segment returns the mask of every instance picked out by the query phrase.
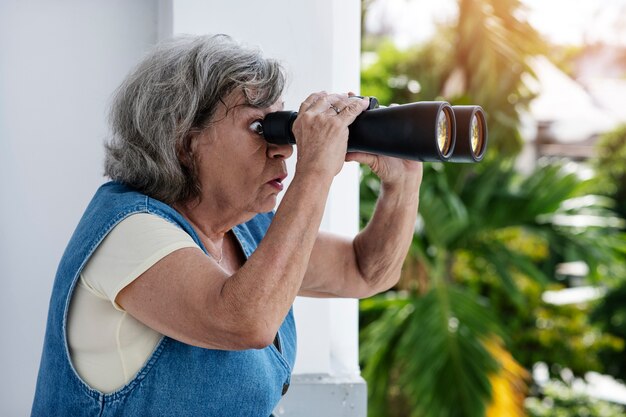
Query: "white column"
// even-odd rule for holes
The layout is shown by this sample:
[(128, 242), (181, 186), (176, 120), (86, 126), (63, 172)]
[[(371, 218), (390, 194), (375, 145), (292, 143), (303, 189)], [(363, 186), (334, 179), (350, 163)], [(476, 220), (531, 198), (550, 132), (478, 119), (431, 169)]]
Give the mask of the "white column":
[[(290, 82), (285, 98), (286, 109), (296, 110), (302, 100), (312, 92), (322, 90), (333, 92), (359, 91), (360, 22), (360, 0), (323, 0), (309, 1), (267, 0), (263, 2), (253, 2), (245, 0), (230, 0), (226, 2), (209, 2), (189, 0), (169, 0), (164, 3), (171, 5), (173, 33), (201, 34), (226, 33), (243, 42), (260, 46), (267, 55), (282, 60), (288, 69)], [(298, 356), (291, 390), (276, 410), (276, 415), (295, 415), (303, 417), (316, 415), (339, 416), (365, 416), (365, 385), (360, 375), (358, 364), (358, 305), (356, 300), (330, 300), (301, 298), (296, 300), (295, 311), (298, 333)], [(346, 165), (333, 183), (322, 224), (322, 229), (347, 236), (354, 236), (358, 230), (358, 166), (354, 163)], [(292, 162), (289, 168), (292, 174), (294, 167)]]

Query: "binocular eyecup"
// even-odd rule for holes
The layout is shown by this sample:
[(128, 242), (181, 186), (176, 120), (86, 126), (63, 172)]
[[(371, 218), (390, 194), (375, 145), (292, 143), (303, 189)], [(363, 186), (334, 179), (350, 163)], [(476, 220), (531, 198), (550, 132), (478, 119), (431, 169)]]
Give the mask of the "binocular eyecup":
[[(379, 107), (376, 99), (371, 97), (369, 109), (361, 113), (349, 127), (348, 151), (358, 151), (426, 162), (446, 161), (455, 162), (478, 162), (483, 159), (487, 146), (487, 127), (484, 112), (480, 106), (453, 106), (443, 101), (426, 101), (388, 107)], [(291, 128), (297, 116), (297, 111), (278, 111), (266, 115), (263, 121), (263, 135), (268, 142), (276, 144), (297, 144)]]

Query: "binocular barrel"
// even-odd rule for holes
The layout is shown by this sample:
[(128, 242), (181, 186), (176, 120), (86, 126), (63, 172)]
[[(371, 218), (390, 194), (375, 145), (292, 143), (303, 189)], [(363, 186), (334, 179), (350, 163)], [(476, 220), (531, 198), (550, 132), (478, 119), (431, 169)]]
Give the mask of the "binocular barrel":
[[(374, 107), (378, 102), (372, 97), (370, 108), (359, 115), (349, 127), (348, 151), (359, 151), (396, 157), (406, 159), (430, 162), (439, 161), (464, 162), (479, 162), (484, 156), (487, 143), (487, 129), (484, 113), (479, 106), (452, 106), (444, 101), (418, 102), (389, 107)], [(267, 114), (263, 122), (263, 135), (268, 142), (278, 144), (297, 144), (291, 128), (298, 112), (288, 111), (280, 111)]]
[(464, 105), (466, 106), (452, 106), (455, 118), (457, 132), (455, 149), (449, 161), (452, 162), (467, 162), (469, 163), (482, 161), (487, 147), (487, 126), (484, 112), (480, 106)]

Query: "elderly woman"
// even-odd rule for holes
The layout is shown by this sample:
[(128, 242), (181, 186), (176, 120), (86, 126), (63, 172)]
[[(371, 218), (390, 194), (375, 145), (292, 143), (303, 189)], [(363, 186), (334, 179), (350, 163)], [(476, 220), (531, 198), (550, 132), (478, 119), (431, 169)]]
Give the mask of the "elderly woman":
[[(299, 147), (295, 173), (280, 205), (274, 210), (287, 173), (285, 161), (293, 154), (291, 146), (268, 144), (261, 133), (265, 114), (282, 109), (284, 74), (278, 63), (224, 35), (179, 38), (159, 46), (138, 66), (117, 91), (111, 114), (113, 137), (107, 145), (105, 169), (111, 180), (96, 192), (67, 247), (55, 279), (33, 411), (33, 416), (268, 416), (287, 389), (295, 357), (296, 338), (292, 308), (295, 296), (367, 298), (396, 284), (412, 237), (422, 172), (420, 163), (360, 153), (347, 153), (348, 127), (367, 106), (367, 100), (344, 94), (313, 93), (301, 104), (293, 129)], [(381, 178), (382, 188), (376, 211), (367, 227), (351, 240), (318, 231), (331, 184), (345, 161), (365, 162)]]

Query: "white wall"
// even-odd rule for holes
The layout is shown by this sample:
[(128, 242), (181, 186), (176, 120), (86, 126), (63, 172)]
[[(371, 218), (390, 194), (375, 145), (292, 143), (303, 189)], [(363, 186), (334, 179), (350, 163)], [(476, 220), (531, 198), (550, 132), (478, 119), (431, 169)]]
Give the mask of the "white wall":
[[(0, 381), (0, 416), (23, 416), (29, 413), (38, 367), (53, 276), (65, 245), (93, 192), (102, 181), (103, 141), (107, 133), (106, 111), (110, 96), (125, 75), (156, 40), (170, 33), (228, 33), (241, 40), (261, 46), (267, 54), (283, 60), (292, 74), (285, 105), (294, 109), (311, 91), (359, 91), (359, 0), (292, 2), (284, 0), (214, 2), (185, 0), (114, 0), (85, 2), (80, 0), (0, 0), (0, 335), (0, 366), (3, 371)], [(299, 300), (296, 305), (300, 350), (296, 372), (336, 375), (358, 375), (357, 348), (357, 303), (353, 300)], [(358, 206), (358, 169), (353, 163), (335, 180), (322, 228), (347, 235), (356, 234)]]
[(110, 95), (142, 54), (156, 39), (157, 8), (153, 1), (123, 0), (92, 1), (70, 0), (1, 0), (0, 5), (0, 338), (0, 416), (24, 416), (29, 414), (40, 357), (50, 292), (55, 271), (65, 245), (95, 189), (102, 181), (103, 140), (107, 132), (105, 114)]

